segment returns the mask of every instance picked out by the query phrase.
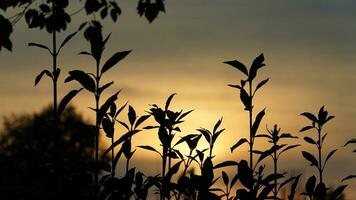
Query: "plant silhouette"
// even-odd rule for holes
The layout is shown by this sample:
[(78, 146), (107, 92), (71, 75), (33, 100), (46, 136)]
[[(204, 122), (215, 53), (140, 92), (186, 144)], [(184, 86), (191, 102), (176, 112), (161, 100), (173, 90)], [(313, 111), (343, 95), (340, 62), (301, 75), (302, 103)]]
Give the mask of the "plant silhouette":
[[(272, 157), (273, 163), (273, 173), (275, 177), (277, 177), (281, 174), (278, 173), (278, 161), (281, 155), (286, 152), (290, 150), (299, 146), (301, 146), (297, 144), (293, 145), (281, 144), (281, 139), (289, 139), (298, 138), (294, 136), (293, 136), (289, 133), (281, 133), (281, 129), (276, 125), (274, 125), (273, 129), (267, 129), (268, 134), (262, 134), (255, 136), (258, 137), (262, 137), (268, 139), (269, 144), (272, 144), (271, 148), (263, 152), (261, 151), (255, 151), (256, 153), (261, 155), (260, 159), (264, 158), (264, 157), (268, 156)], [(278, 199), (278, 194), (282, 187), (289, 183), (290, 182), (296, 179), (296, 177), (292, 177), (292, 178), (286, 180), (278, 185), (277, 179), (274, 179), (274, 188), (273, 192), (275, 200)], [(292, 195), (290, 195), (290, 198), (292, 198)]]
[(100, 106), (100, 98), (103, 92), (113, 84), (113, 81), (100, 86), (100, 81), (103, 74), (113, 67), (119, 62), (127, 56), (131, 51), (117, 52), (102, 65), (102, 67), (100, 63), (103, 51), (107, 42), (110, 37), (110, 33), (106, 38), (103, 38), (102, 33), (102, 28), (100, 24), (96, 21), (92, 21), (90, 25), (85, 31), (84, 35), (90, 44), (91, 50), (90, 52), (79, 52), (83, 55), (88, 55), (92, 57), (95, 61), (95, 66), (96, 70), (95, 74), (91, 73), (87, 73), (83, 71), (79, 70), (73, 70), (69, 72), (69, 76), (66, 78), (65, 82), (76, 80), (83, 88), (93, 94), (95, 101), (95, 107), (91, 109), (94, 110), (96, 114), (96, 119), (95, 128), (96, 132), (95, 141), (95, 159), (96, 167), (94, 179), (95, 187), (97, 190), (99, 186), (98, 178), (99, 174), (99, 137), (100, 129), (102, 121), (108, 110), (111, 106), (117, 99), (120, 92), (121, 91), (117, 92), (111, 96)]
[[(88, 15), (99, 13), (99, 15), (103, 20), (109, 16), (115, 22), (116, 22), (122, 11), (121, 9), (115, 0), (86, 0), (82, 1), (56, 0), (47, 0), (40, 3), (36, 2), (36, 0), (2, 0), (0, 3), (0, 10), (6, 11), (11, 8), (17, 11), (15, 15), (6, 17), (0, 14), (0, 26), (2, 30), (0, 34), (0, 51), (3, 47), (10, 51), (12, 50), (12, 42), (10, 38), (13, 31), (13, 26), (24, 17), (29, 28), (36, 28), (41, 29), (45, 28), (47, 32), (52, 33), (53, 38), (56, 38), (56, 33), (66, 29), (69, 24), (72, 20), (72, 16), (73, 16), (83, 11)], [(137, 9), (138, 16), (144, 16), (151, 23), (157, 18), (160, 12), (165, 12), (165, 7), (164, 0), (138, 0)], [(72, 13), (67, 12), (67, 7), (76, 7), (79, 2), (80, 9)]]
[[(317, 134), (317, 138), (316, 139), (306, 136), (304, 137), (304, 141), (316, 147), (318, 154), (317, 158), (311, 153), (306, 151), (302, 151), (303, 157), (309, 162), (311, 166), (313, 166), (318, 169), (319, 175), (319, 180), (318, 184), (315, 176), (311, 176), (307, 181), (305, 185), (305, 192), (301, 194), (308, 196), (312, 200), (327, 199), (327, 193), (328, 187), (327, 189), (325, 182), (324, 184), (323, 178), (325, 167), (330, 158), (334, 155), (337, 149), (330, 151), (327, 155), (325, 159), (322, 158), (322, 153), (324, 141), (327, 136), (327, 133), (324, 133), (323, 130), (324, 125), (335, 117), (327, 114), (329, 113), (324, 109), (323, 105), (318, 112), (317, 116), (309, 112), (305, 112), (300, 115), (305, 116), (311, 123), (311, 125), (305, 126), (299, 131), (302, 132), (312, 129), (316, 130)], [(339, 197), (347, 186), (348, 185), (341, 185), (330, 194), (330, 199), (335, 199)]]
[[(228, 85), (231, 87), (238, 89), (240, 93), (240, 98), (246, 110), (249, 114), (249, 135), (250, 135), (249, 139), (243, 138), (241, 139), (235, 144), (230, 148), (232, 152), (241, 145), (245, 143), (249, 143), (250, 156), (250, 160), (249, 165), (251, 169), (254, 168), (253, 160), (254, 144), (254, 140), (259, 126), (265, 114), (265, 108), (256, 115), (255, 121), (253, 121), (253, 99), (256, 93), (261, 87), (267, 83), (269, 79), (266, 79), (258, 83), (256, 87), (253, 90), (253, 82), (257, 75), (259, 69), (265, 66), (264, 62), (264, 58), (263, 54), (256, 57), (252, 63), (249, 72), (245, 65), (240, 62), (236, 60), (223, 62), (237, 69), (244, 74), (246, 78), (241, 80), (239, 85)], [(246, 91), (245, 87), (247, 82), (248, 88)]]

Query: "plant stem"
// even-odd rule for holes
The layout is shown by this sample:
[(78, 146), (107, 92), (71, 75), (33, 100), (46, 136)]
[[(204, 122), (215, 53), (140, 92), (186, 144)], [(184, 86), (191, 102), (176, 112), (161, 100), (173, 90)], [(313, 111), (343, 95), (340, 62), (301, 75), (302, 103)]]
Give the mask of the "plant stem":
[(162, 183), (161, 187), (160, 200), (164, 200), (164, 191), (165, 189), (163, 181), (164, 181), (165, 177), (166, 160), (166, 153), (164, 148), (163, 149), (162, 165)]
[(322, 144), (321, 139), (321, 127), (319, 127), (318, 130), (318, 140), (319, 144), (318, 147), (319, 161), (319, 165), (318, 169), (319, 171), (320, 183), (323, 183), (322, 172), (322, 146), (321, 142)]
[[(273, 157), (274, 165), (274, 172), (275, 178), (277, 174), (277, 153), (278, 152), (274, 151), (274, 159)], [(277, 192), (278, 193), (277, 189), (277, 185), (278, 183), (276, 178), (274, 180), (274, 199), (277, 200), (277, 194), (278, 196)], [(274, 143), (274, 146), (276, 146), (276, 143)]]
[[(112, 156), (111, 159), (112, 164), (111, 167), (112, 165), (111, 174), (113, 178), (115, 176), (114, 161), (114, 147), (111, 151)], [(114, 134), (111, 139), (111, 145), (113, 145), (114, 141)]]
[(128, 173), (129, 167), (130, 158), (127, 158), (126, 167), (126, 175)]
[(98, 92), (99, 86), (100, 77), (99, 70), (100, 61), (97, 60), (96, 63), (96, 91), (95, 95), (96, 105), (96, 123), (95, 142), (95, 180), (94, 178), (95, 186), (95, 195), (97, 191), (97, 186), (99, 185), (98, 180), (98, 171), (99, 173), (98, 164), (99, 158), (98, 154), (99, 148), (99, 133), (100, 129), (99, 112), (99, 106), (100, 96)]
[(253, 117), (252, 108), (252, 104), (253, 106), (252, 102), (253, 98), (252, 93), (252, 81), (253, 80), (249, 81), (249, 95), (251, 99), (251, 107), (249, 111), (249, 121), (250, 137), (250, 144), (249, 142), (250, 148), (250, 168), (253, 169), (253, 145), (254, 141), (252, 140), (254, 140), (252, 132), (252, 115)]

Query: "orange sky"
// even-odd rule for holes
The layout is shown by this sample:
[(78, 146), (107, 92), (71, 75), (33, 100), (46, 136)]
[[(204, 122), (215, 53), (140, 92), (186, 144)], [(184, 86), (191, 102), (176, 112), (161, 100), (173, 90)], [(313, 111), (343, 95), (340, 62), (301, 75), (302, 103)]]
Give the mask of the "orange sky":
[[(341, 147), (350, 137), (355, 137), (356, 123), (356, 77), (356, 44), (356, 15), (352, 9), (356, 6), (355, 2), (345, 0), (339, 1), (288, 1), (276, 0), (267, 2), (226, 0), (215, 1), (197, 0), (192, 2), (187, 0), (173, 1), (167, 0), (167, 14), (161, 16), (151, 25), (136, 15), (134, 4), (123, 1), (121, 6), (124, 12), (116, 25), (106, 20), (104, 32), (112, 32), (112, 36), (105, 55), (105, 60), (115, 51), (133, 49), (132, 53), (113, 70), (106, 80), (115, 80), (115, 85), (108, 93), (123, 89), (120, 102), (129, 101), (141, 115), (149, 108), (148, 104), (156, 103), (162, 105), (171, 93), (178, 93), (172, 104), (175, 109), (194, 110), (182, 127), (183, 133), (196, 133), (195, 129), (200, 127), (211, 128), (220, 117), (224, 118), (222, 126), (226, 128), (226, 132), (219, 140), (215, 153), (231, 158), (246, 158), (244, 148), (238, 153), (230, 154), (229, 147), (241, 137), (247, 137), (248, 116), (239, 100), (239, 93), (226, 85), (239, 82), (242, 74), (221, 62), (236, 59), (248, 65), (260, 53), (264, 53), (267, 65), (259, 75), (261, 79), (270, 77), (270, 81), (256, 97), (255, 110), (266, 108), (266, 115), (259, 129), (263, 131), (267, 123), (270, 127), (277, 122), (286, 131), (304, 137), (297, 131), (307, 123), (299, 114), (305, 111), (316, 112), (323, 104), (331, 114), (336, 116), (326, 128), (329, 135), (326, 146)], [(49, 43), (50, 38), (46, 33), (35, 30), (27, 30), (22, 21), (16, 27), (13, 35), (14, 49), (12, 53), (1, 51), (0, 56), (1, 63), (0, 91), (1, 115), (38, 111), (51, 101), (49, 81), (44, 79), (37, 88), (33, 88), (34, 78), (44, 67), (50, 66), (50, 59), (44, 52), (25, 46), (29, 42)], [(93, 63), (85, 57), (80, 57), (76, 53), (89, 48), (82, 36), (78, 36), (64, 50), (59, 62), (62, 69), (61, 82), (65, 78), (68, 71), (73, 69), (94, 70)], [(349, 174), (356, 173), (356, 162), (351, 147), (339, 151), (326, 170), (331, 183)], [(281, 161), (284, 168), (313, 172), (301, 156), (300, 149), (294, 151)], [(92, 97), (84, 93), (79, 95), (74, 104), (88, 119), (94, 119), (87, 107), (93, 105)], [(158, 146), (155, 133), (144, 132), (134, 139), (137, 145), (142, 141)], [(61, 84), (60, 89), (61, 96), (70, 89), (77, 88), (76, 84)], [(137, 162), (147, 155), (139, 149), (136, 156)], [(75, 29), (79, 22), (75, 19), (69, 28), (68, 33)], [(356, 190), (356, 185), (352, 184), (348, 191)], [(216, 159), (226, 159), (221, 156)]]

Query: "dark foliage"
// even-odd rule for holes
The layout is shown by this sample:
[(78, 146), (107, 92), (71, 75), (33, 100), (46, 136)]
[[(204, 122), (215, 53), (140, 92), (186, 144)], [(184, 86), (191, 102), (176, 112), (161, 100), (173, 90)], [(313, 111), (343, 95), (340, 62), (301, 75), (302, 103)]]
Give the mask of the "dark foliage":
[[(57, 179), (54, 175), (57, 168), (55, 166), (56, 162), (55, 157), (56, 151), (55, 147), (53, 129), (50, 121), (53, 110), (47, 108), (41, 112), (33, 115), (23, 115), (6, 118), (4, 122), (4, 127), (1, 132), (0, 145), (1, 149), (0, 154), (0, 199), (10, 199), (14, 200), (27, 199), (55, 199), (59, 194), (56, 193)], [(91, 192), (91, 188), (92, 174), (94, 170), (94, 163), (92, 157), (94, 150), (92, 146), (94, 139), (94, 131), (72, 107), (68, 107), (62, 116), (62, 123), (59, 129), (61, 136), (61, 141), (64, 169), (63, 174), (63, 186), (60, 196), (64, 199), (88, 199)]]

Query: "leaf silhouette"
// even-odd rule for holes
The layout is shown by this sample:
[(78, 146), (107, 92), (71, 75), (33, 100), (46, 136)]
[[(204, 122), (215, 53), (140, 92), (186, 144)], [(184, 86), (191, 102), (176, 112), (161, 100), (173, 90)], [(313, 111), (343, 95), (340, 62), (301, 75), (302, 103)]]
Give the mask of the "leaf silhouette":
[(126, 57), (132, 50), (128, 51), (119, 52), (115, 53), (111, 58), (109, 58), (103, 66), (101, 70), (101, 74), (105, 73), (107, 71), (115, 65), (120, 61)]
[(243, 73), (248, 76), (248, 71), (245, 65), (240, 62), (236, 60), (232, 60), (234, 61), (227, 61), (223, 63), (228, 64), (232, 66), (237, 69)]
[(128, 115), (129, 121), (131, 125), (132, 126), (133, 126), (136, 120), (136, 113), (132, 106), (129, 106), (129, 110)]
[(259, 83), (258, 84), (256, 87), (255, 92), (269, 81), (269, 78), (268, 78), (264, 80)]
[(334, 154), (337, 150), (336, 148), (335, 150), (333, 150), (330, 152), (329, 153), (326, 158), (324, 164), (323, 168), (325, 168), (325, 166), (327, 162)]
[(265, 114), (265, 109), (264, 109), (258, 113), (252, 127), (252, 131), (251, 132), (254, 137), (256, 134), (261, 121), (262, 121), (263, 118)]
[(32, 46), (40, 48), (47, 50), (52, 54), (51, 50), (45, 45), (36, 43), (28, 43), (28, 46)]
[(243, 144), (246, 143), (248, 143), (248, 140), (244, 138), (241, 139), (230, 148), (231, 152), (232, 152), (237, 148)]
[(162, 154), (159, 152), (154, 148), (150, 146), (146, 145), (139, 145), (141, 146), (137, 146), (137, 147), (151, 151), (158, 153), (162, 158)]
[(74, 70), (69, 72), (70, 76), (66, 78), (65, 82), (68, 82), (74, 80), (78, 81), (83, 87), (89, 91), (94, 93), (95, 91), (95, 81), (86, 73), (82, 71), (78, 70)]
[(66, 45), (77, 33), (78, 32), (74, 32), (74, 33), (68, 35), (63, 41), (60, 46), (59, 50), (58, 51), (60, 51), (60, 49)]
[(313, 166), (313, 165), (317, 167), (318, 167), (318, 162), (316, 158), (311, 154), (305, 151), (302, 151), (302, 154), (305, 159), (311, 162), (311, 166)]
[(300, 115), (304, 116), (313, 122), (317, 122), (319, 120), (314, 116), (316, 115), (312, 115), (314, 114), (307, 112), (305, 112)]
[(264, 62), (264, 56), (265, 55), (261, 54), (259, 56), (255, 58), (252, 64), (249, 72), (249, 76), (248, 80), (251, 81), (255, 78), (258, 70), (259, 69), (266, 65), (262, 62)]
[(43, 70), (39, 75), (38, 74), (35, 80), (35, 87), (37, 85), (45, 73), (48, 77), (49, 77), (53, 79), (53, 76), (51, 72), (47, 70)]
[(59, 104), (58, 109), (58, 115), (62, 115), (61, 114), (64, 110), (65, 108), (72, 99), (84, 88), (79, 88), (81, 89), (75, 90), (70, 91), (66, 96), (65, 95)]

